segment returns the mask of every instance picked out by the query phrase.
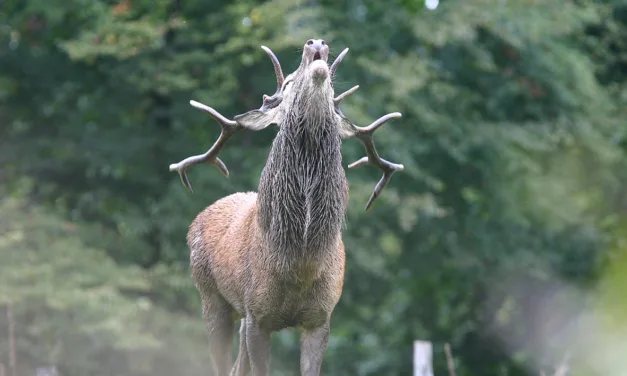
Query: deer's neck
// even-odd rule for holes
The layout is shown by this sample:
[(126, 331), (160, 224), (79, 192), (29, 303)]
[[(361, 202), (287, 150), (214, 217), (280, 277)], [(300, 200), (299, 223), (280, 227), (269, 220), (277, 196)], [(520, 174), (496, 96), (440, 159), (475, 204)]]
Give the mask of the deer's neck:
[(259, 216), (259, 223), (266, 241), (271, 248), (291, 252), (323, 250), (336, 244), (342, 228), (348, 197), (348, 193), (341, 155), (341, 140), (338, 128), (333, 117), (322, 114), (303, 113), (289, 115), (291, 120), (282, 126), (275, 139), (266, 165), (262, 173), (258, 194)]

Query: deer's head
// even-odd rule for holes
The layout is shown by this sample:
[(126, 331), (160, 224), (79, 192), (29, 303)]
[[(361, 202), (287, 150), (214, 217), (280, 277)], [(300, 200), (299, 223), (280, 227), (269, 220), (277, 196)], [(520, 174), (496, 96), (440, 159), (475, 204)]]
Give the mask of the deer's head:
[(295, 71), (284, 78), (278, 59), (267, 47), (263, 47), (270, 57), (273, 63), (277, 77), (277, 92), (271, 96), (264, 95), (262, 108), (236, 116), (234, 120), (246, 128), (260, 129), (266, 127), (270, 124), (276, 124), (280, 126), (289, 126), (306, 114), (311, 117), (334, 116), (332, 79), (335, 68), (341, 60), (347, 49), (343, 53), (336, 61), (330, 68), (328, 64), (329, 47), (323, 39), (310, 39), (304, 44), (301, 63)]
[[(242, 129), (261, 130), (274, 123), (280, 127), (300, 124), (303, 117), (311, 120), (317, 118), (329, 119), (338, 127), (342, 138), (358, 138), (363, 142), (367, 156), (351, 164), (349, 168), (356, 167), (367, 164), (374, 165), (383, 171), (383, 176), (377, 185), (365, 208), (368, 208), (379, 195), (388, 182), (394, 172), (403, 170), (403, 165), (391, 163), (378, 155), (373, 142), (372, 135), (381, 125), (391, 118), (400, 117), (400, 113), (387, 114), (366, 127), (357, 127), (341, 111), (339, 105), (344, 98), (356, 90), (358, 85), (335, 97), (332, 83), (337, 67), (348, 51), (348, 47), (340, 53), (331, 66), (328, 65), (329, 46), (322, 39), (310, 39), (304, 45), (301, 63), (295, 71), (284, 78), (281, 66), (276, 56), (269, 48), (262, 46), (272, 61), (277, 80), (277, 89), (273, 96), (263, 95), (263, 105), (258, 109), (235, 116), (233, 120), (229, 120), (212, 108), (194, 101), (189, 102), (194, 106), (210, 113), (222, 126), (222, 133), (212, 148), (202, 155), (193, 156), (170, 166), (171, 171), (177, 170), (184, 184), (191, 192), (191, 187), (185, 172), (191, 165), (206, 162), (216, 165), (224, 174), (228, 176), (227, 168), (217, 155), (229, 137)], [(310, 120), (307, 124), (316, 124)]]

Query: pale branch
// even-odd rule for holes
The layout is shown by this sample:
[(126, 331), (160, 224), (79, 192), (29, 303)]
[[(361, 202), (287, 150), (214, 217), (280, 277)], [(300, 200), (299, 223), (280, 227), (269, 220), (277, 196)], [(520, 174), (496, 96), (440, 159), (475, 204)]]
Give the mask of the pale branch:
[(9, 355), (9, 365), (11, 376), (17, 376), (17, 359), (15, 337), (15, 321), (13, 311), (13, 307), (12, 302), (8, 302), (6, 310), (8, 326)]
[(449, 343), (445, 343), (444, 348), (447, 361), (447, 366), (449, 374), (449, 376), (456, 376), (454, 361), (454, 360), (450, 344)]

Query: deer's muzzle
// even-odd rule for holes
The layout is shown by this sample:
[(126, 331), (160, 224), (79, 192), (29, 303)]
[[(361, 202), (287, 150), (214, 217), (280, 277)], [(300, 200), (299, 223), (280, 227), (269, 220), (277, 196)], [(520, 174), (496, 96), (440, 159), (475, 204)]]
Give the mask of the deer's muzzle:
[(313, 80), (317, 83), (322, 83), (326, 80), (329, 75), (329, 70), (328, 66), (325, 61), (320, 59), (318, 60), (314, 60), (310, 66), (310, 68)]

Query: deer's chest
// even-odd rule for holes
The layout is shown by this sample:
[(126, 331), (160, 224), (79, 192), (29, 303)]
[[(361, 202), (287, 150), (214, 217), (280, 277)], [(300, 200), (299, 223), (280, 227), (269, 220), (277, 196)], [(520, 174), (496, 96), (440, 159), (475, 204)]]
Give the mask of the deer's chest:
[(340, 138), (328, 134), (310, 135), (299, 137), (277, 137), (262, 177), (260, 187), (262, 226), (267, 232), (270, 239), (278, 245), (296, 249), (322, 247), (329, 241), (334, 241), (340, 230), (343, 220), (347, 197), (345, 174), (341, 163)]

